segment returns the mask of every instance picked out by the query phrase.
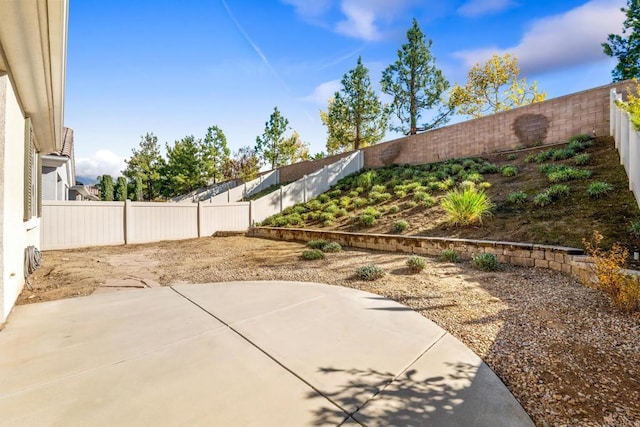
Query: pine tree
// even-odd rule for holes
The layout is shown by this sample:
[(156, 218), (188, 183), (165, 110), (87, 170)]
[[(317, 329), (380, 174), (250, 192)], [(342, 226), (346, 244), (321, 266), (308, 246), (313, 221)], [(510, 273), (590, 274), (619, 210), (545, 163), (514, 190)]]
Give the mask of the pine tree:
[(640, 3), (636, 0), (627, 0), (627, 8), (621, 8), (621, 10), (626, 16), (623, 26), (622, 35), (612, 34), (609, 35), (606, 42), (602, 44), (605, 54), (618, 59), (618, 63), (612, 72), (614, 82), (640, 77)]
[(265, 164), (270, 164), (272, 170), (278, 167), (286, 165), (288, 159), (285, 150), (284, 143), (285, 139), (284, 135), (287, 129), (289, 122), (280, 112), (276, 106), (268, 121), (265, 124), (265, 128), (264, 133), (256, 138), (256, 144), (254, 150)]
[(207, 133), (203, 141), (202, 147), (203, 151), (203, 160), (206, 165), (208, 178), (213, 180), (214, 183), (226, 178), (223, 172), (223, 166), (229, 159), (230, 151), (227, 145), (226, 137), (221, 129), (217, 126), (208, 127)]
[(157, 137), (152, 133), (148, 133), (140, 139), (139, 150), (133, 149), (133, 153), (130, 159), (126, 161), (127, 166), (123, 173), (132, 183), (138, 177), (143, 183), (144, 188), (143, 193), (144, 200), (152, 200), (158, 196), (160, 191), (159, 185), (160, 177), (160, 172), (163, 166), (164, 160), (161, 156)]

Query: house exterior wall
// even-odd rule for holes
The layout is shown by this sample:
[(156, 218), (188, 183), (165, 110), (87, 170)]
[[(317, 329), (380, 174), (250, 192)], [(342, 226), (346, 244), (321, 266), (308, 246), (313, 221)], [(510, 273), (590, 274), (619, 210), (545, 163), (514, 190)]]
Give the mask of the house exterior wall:
[(47, 165), (47, 158), (43, 157), (42, 178), (42, 200), (69, 200), (69, 189), (75, 184), (70, 182), (70, 175), (69, 171), (70, 163), (69, 158), (63, 157), (56, 159), (58, 163), (62, 160), (67, 160), (61, 165), (56, 167), (56, 166)]
[(58, 200), (57, 196), (58, 186), (58, 177), (57, 168), (44, 166), (42, 170), (42, 200)]
[(0, 289), (0, 323), (5, 321), (24, 285), (24, 258), (25, 248), (30, 245), (39, 246), (39, 218), (28, 222), (23, 221), (24, 199), (24, 170), (25, 120), (10, 81), (6, 75), (0, 77), (0, 160), (2, 167), (0, 174), (0, 240), (3, 249), (0, 259), (0, 271), (2, 282)]

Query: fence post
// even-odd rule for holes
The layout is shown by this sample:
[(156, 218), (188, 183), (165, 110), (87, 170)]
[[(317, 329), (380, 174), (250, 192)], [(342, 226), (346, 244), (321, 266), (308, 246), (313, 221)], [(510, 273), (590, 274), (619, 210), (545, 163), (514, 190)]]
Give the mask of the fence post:
[(131, 237), (132, 229), (132, 214), (133, 216), (132, 209), (132, 203), (130, 199), (126, 199), (124, 203), (124, 240), (126, 245), (132, 243), (132, 235)]
[(254, 222), (253, 218), (254, 206), (254, 201), (252, 200), (250, 201), (249, 202), (249, 227), (247, 228), (251, 228), (253, 226)]
[(283, 210), (283, 187), (280, 187), (279, 190), (279, 200), (280, 210), (279, 208), (280, 214)]
[(203, 209), (204, 209), (201, 202), (199, 201), (198, 200), (197, 209), (197, 234), (199, 238), (202, 237), (202, 233), (203, 223), (202, 225), (203, 219)]
[(615, 128), (616, 124), (615, 124), (617, 116), (616, 111), (617, 106), (615, 102), (617, 93), (615, 88), (613, 88), (610, 92), (610, 136), (614, 136), (615, 134)]

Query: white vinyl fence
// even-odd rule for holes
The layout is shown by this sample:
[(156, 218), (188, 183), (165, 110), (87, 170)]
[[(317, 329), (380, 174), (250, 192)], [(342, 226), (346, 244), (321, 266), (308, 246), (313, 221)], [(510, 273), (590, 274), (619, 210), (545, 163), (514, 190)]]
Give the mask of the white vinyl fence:
[(640, 206), (640, 133), (634, 129), (628, 113), (615, 104), (617, 100), (622, 100), (622, 96), (612, 89), (611, 94), (610, 119), (610, 134), (614, 137), (616, 146), (620, 156), (621, 164), (623, 164), (629, 179), (629, 188), (634, 194), (639, 206)]
[[(44, 201), (41, 223), (41, 250), (49, 250), (75, 248), (94, 246), (145, 243), (166, 240), (176, 240), (210, 236), (219, 231), (246, 231), (253, 224), (298, 203), (304, 202), (326, 191), (340, 179), (361, 169), (363, 164), (362, 152), (357, 152), (257, 200), (249, 202), (228, 202), (228, 198), (221, 203), (202, 202), (194, 203), (112, 202)], [(274, 175), (270, 175), (251, 186), (251, 191), (270, 186)]]

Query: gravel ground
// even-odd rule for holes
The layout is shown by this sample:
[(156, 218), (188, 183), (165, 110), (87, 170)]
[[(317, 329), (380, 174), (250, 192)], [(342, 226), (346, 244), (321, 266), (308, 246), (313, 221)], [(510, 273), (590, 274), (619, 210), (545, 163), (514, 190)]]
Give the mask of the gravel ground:
[[(181, 283), (205, 283), (238, 280), (286, 280), (319, 282), (359, 289), (385, 296), (409, 307), (437, 323), (471, 348), (499, 375), (538, 426), (623, 426), (640, 425), (640, 317), (620, 314), (601, 292), (586, 288), (572, 278), (552, 271), (506, 266), (499, 272), (479, 272), (467, 263), (453, 264), (426, 258), (427, 268), (419, 274), (411, 274), (405, 266), (407, 255), (347, 249), (317, 261), (301, 261), (302, 244), (241, 237), (217, 237), (176, 242), (45, 252), (43, 267), (32, 277), (34, 291), (25, 290), (18, 301), (22, 304), (130, 288)], [(373, 282), (362, 282), (354, 276), (355, 268), (373, 262), (388, 272), (383, 278)]]

